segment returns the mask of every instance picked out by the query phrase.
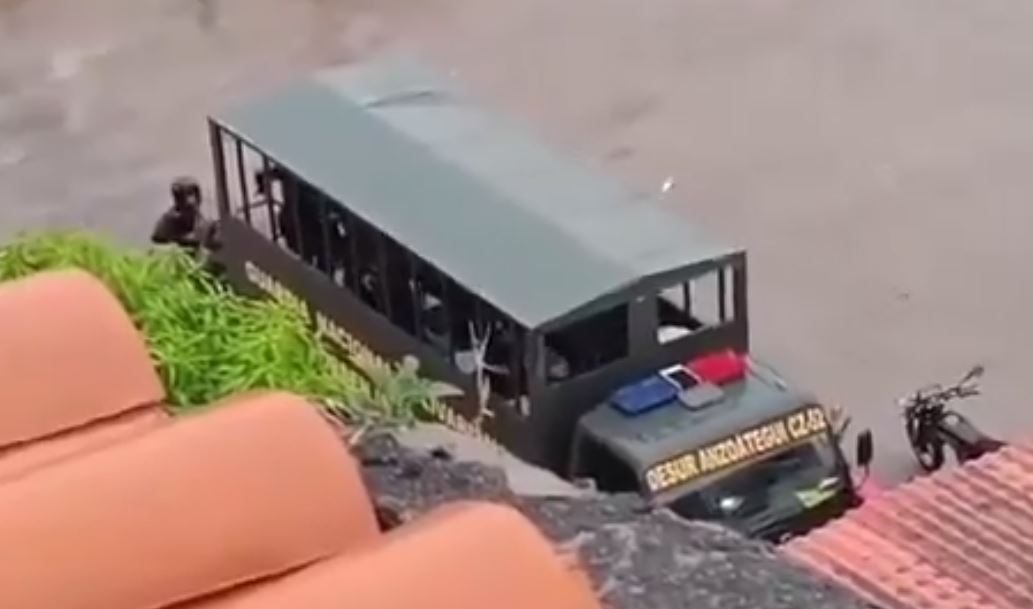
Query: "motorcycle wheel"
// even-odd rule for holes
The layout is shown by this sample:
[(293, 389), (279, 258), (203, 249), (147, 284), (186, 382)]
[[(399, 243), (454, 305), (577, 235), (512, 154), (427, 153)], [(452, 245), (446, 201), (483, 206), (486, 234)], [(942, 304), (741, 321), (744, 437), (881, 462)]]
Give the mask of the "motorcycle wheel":
[(943, 442), (925, 430), (919, 421), (914, 418), (908, 418), (906, 423), (909, 442), (920, 465), (927, 473), (937, 470), (943, 466), (945, 459), (945, 455)]

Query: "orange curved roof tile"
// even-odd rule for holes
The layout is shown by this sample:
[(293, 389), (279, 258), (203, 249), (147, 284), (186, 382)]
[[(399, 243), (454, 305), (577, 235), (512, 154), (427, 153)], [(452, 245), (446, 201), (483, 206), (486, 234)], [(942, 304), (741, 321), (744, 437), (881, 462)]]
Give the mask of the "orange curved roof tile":
[(278, 574), (334, 555), (353, 544), (371, 541), (378, 533), (372, 507), (356, 465), (336, 435), (309, 403), (288, 394), (266, 394), (180, 420), (160, 430), (44, 469), (0, 487), (0, 605), (22, 609), (147, 609), (161, 607), (262, 577)]
[(836, 521), (781, 547), (782, 554), (844, 585), (875, 604), (890, 609), (1025, 609), (1033, 607), (1033, 442), (1008, 447), (966, 465), (942, 471), (889, 490)]
[(27, 278), (0, 284), (0, 406), (0, 448), (48, 436), (137, 408), (161, 403), (165, 395), (161, 382), (153, 368), (144, 339), (113, 294), (97, 279), (80, 270), (64, 270), (40, 273)]
[(42, 467), (50, 465), (94, 451), (157, 429), (169, 423), (171, 417), (164, 411), (157, 407), (132, 410), (117, 416), (70, 429), (57, 434), (7, 447), (0, 448), (0, 482), (14, 479), (31, 473)]

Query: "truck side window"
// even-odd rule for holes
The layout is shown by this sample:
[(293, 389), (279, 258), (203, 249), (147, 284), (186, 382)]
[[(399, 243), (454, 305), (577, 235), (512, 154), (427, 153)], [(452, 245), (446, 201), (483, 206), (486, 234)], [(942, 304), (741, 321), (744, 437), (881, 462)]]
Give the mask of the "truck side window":
[(367, 306), (381, 313), (386, 312), (386, 304), (381, 283), (381, 246), (378, 232), (371, 226), (354, 215), (349, 226), (349, 239), (354, 240), (351, 246), (355, 254), (354, 266), (356, 274), (354, 282), (356, 294)]
[[(239, 161), (236, 178), (227, 181), (238, 184), (242, 199), (241, 215), (248, 224), (272, 242), (284, 245), (285, 238), (277, 221), (284, 199), (284, 191), (279, 169), (268, 159), (263, 156), (259, 162), (254, 162), (249, 159), (249, 147), (238, 143)], [(249, 182), (249, 178), (253, 180), (253, 184)]]
[(547, 378), (549, 382), (557, 382), (589, 372), (625, 358), (629, 355), (628, 320), (628, 306), (623, 304), (574, 322), (569, 325), (545, 335), (545, 350)]
[(701, 328), (703, 324), (692, 316), (691, 284), (687, 281), (664, 289), (656, 296), (657, 313), (658, 341), (663, 344), (676, 340)]
[(503, 398), (515, 400), (527, 394), (527, 386), (524, 365), (524, 351), (526, 330), (511, 320), (504, 318), (498, 311), (491, 310), (495, 330), (487, 348), (486, 362), (489, 366), (488, 374), (492, 384), (492, 390)]
[(388, 315), (393, 324), (411, 336), (416, 334), (417, 314), (414, 297), (414, 281), (411, 275), (413, 269), (408, 252), (398, 243), (387, 237), (383, 237), (383, 261), (385, 268), (382, 279), (385, 283), (384, 294), (386, 298)]
[(664, 344), (676, 340), (699, 330), (733, 321), (734, 313), (733, 284), (732, 278), (734, 271), (731, 267), (722, 267), (661, 290), (656, 296), (658, 342)]

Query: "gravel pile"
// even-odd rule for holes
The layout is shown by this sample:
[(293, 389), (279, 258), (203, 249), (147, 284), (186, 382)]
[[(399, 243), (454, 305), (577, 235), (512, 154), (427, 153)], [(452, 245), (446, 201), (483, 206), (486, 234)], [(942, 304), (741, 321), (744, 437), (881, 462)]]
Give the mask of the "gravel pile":
[(393, 435), (379, 434), (364, 438), (354, 449), (363, 464), (365, 478), (385, 522), (404, 522), (444, 502), (460, 499), (490, 500), (513, 505), (533, 520), (558, 546), (578, 552), (605, 604), (612, 609), (804, 609), (872, 609), (849, 593), (779, 559), (769, 545), (747, 539), (717, 526), (682, 521), (666, 510), (651, 510), (635, 495), (572, 494), (568, 496), (519, 496), (510, 490), (503, 469), (479, 463), (458, 461), (445, 450), (416, 450), (402, 445)]

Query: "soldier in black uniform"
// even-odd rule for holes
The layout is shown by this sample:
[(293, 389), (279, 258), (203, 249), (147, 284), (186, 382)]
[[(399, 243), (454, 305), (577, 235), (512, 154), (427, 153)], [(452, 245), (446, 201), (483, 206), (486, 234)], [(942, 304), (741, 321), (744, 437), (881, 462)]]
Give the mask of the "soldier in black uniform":
[(171, 244), (181, 247), (201, 263), (202, 267), (212, 275), (218, 277), (222, 275), (224, 268), (210, 253), (218, 249), (217, 224), (205, 219), (201, 211), (201, 190), (196, 180), (189, 177), (181, 177), (173, 181), (170, 188), (173, 200), (173, 206), (162, 215), (156, 224), (151, 236), (151, 241), (158, 245)]
[(206, 220), (201, 213), (201, 190), (197, 181), (189, 177), (180, 177), (173, 181), (170, 188), (173, 201), (173, 206), (160, 217), (151, 235), (151, 241), (156, 244), (174, 244), (196, 253), (201, 246), (207, 244), (213, 236), (214, 225)]

